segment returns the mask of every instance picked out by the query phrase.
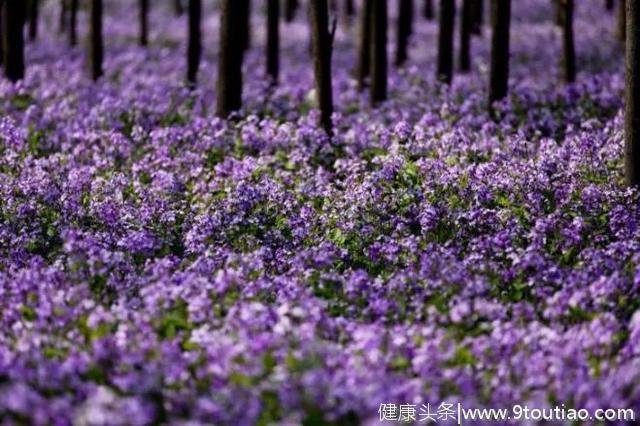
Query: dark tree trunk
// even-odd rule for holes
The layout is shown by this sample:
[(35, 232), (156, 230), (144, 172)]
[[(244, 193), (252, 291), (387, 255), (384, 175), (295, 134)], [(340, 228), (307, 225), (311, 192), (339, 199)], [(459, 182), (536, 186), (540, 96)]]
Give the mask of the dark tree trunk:
[(627, 18), (626, 61), (626, 92), (625, 113), (625, 178), (628, 185), (636, 187), (640, 186), (640, 3), (636, 1), (628, 1), (625, 9)]
[(618, 21), (618, 37), (621, 42), (624, 43), (626, 39), (626, 6), (627, 0), (619, 0)]
[(441, 0), (440, 5), (440, 24), (439, 33), (438, 56), (437, 78), (443, 83), (450, 84), (453, 76), (453, 57), (454, 45), (453, 41), (455, 17), (455, 0)]
[(471, 69), (471, 36), (473, 21), (473, 0), (463, 0), (462, 19), (460, 30), (461, 28), (460, 37), (460, 49), (459, 66), (461, 72), (469, 72)]
[(93, 81), (98, 80), (103, 74), (103, 58), (104, 54), (103, 35), (102, 26), (103, 28), (103, 4), (102, 0), (91, 0), (90, 7), (90, 21), (89, 54), (89, 68)]
[(399, 11), (397, 23), (397, 47), (395, 61), (396, 66), (400, 66), (404, 64), (408, 58), (408, 54), (407, 51), (409, 38), (413, 30), (412, 26), (413, 22), (413, 0), (399, 0)]
[(182, 16), (184, 13), (184, 7), (182, 1), (184, 0), (174, 0), (174, 10), (176, 15), (178, 16)]
[(576, 58), (574, 40), (573, 24), (574, 6), (574, 0), (562, 0), (563, 4), (563, 48), (564, 52), (563, 59), (563, 72), (564, 82), (571, 83), (575, 82), (576, 76)]
[(365, 86), (367, 77), (369, 76), (370, 70), (371, 44), (371, 34), (372, 12), (373, 0), (363, 0), (361, 12), (361, 17), (358, 53), (357, 76), (358, 86), (361, 91)]
[(201, 24), (202, 0), (189, 0), (188, 9), (189, 7), (189, 23), (188, 46), (187, 71), (187, 82), (191, 87), (195, 87), (197, 80), (197, 76), (199, 68), (201, 56)]
[(562, 0), (552, 0), (554, 8), (555, 20), (555, 22), (557, 26), (562, 27), (563, 25), (563, 9)]
[(221, 4), (220, 27), (220, 49), (217, 88), (217, 116), (224, 118), (228, 117), (231, 113), (239, 110), (242, 105), (242, 87), (243, 83), (242, 72), (243, 50), (243, 27), (237, 24), (243, 20), (242, 2), (237, 0), (222, 0)]
[(491, 62), (489, 96), (489, 108), (492, 112), (494, 102), (501, 100), (506, 97), (508, 92), (510, 36), (511, 4), (511, 0), (492, 0), (492, 25), (493, 29), (492, 34)]
[(387, 66), (388, 62), (387, 57), (387, 37), (388, 17), (387, 0), (372, 0), (373, 4), (372, 10), (371, 29), (372, 34), (371, 39), (371, 84), (370, 100), (373, 106), (387, 99)]
[(67, 22), (67, 14), (68, 10), (67, 5), (67, 0), (60, 0), (60, 8), (58, 25), (59, 31), (60, 33), (64, 33), (66, 32)]
[(284, 13), (285, 21), (289, 23), (293, 21), (295, 17), (299, 4), (298, 0), (285, 0), (285, 9)]
[(614, 9), (614, 0), (605, 0), (605, 9), (610, 12), (611, 11)]
[(77, 20), (78, 4), (78, 0), (67, 0), (70, 1), (68, 15), (69, 13), (69, 29), (68, 27), (69, 35), (69, 42), (70, 46), (76, 46), (77, 42)]
[(312, 35), (314, 69), (315, 77), (316, 93), (321, 114), (320, 123), (328, 135), (332, 136), (332, 125), (333, 103), (331, 67), (332, 45), (332, 33), (329, 32), (329, 26), (328, 7), (327, 0), (310, 0), (309, 7)]
[(355, 13), (355, 8), (353, 0), (345, 0), (345, 15), (348, 17), (352, 17)]
[(240, 4), (240, 9), (241, 11), (240, 16), (239, 25), (241, 29), (240, 40), (240, 45), (243, 52), (245, 52), (250, 48), (251, 40), (251, 27), (250, 23), (251, 17), (251, 4), (250, 0), (237, 0)]
[(267, 0), (267, 39), (266, 54), (267, 60), (266, 62), (267, 74), (271, 79), (273, 84), (277, 84), (279, 77), (279, 0)]
[(482, 28), (484, 24), (484, 0), (471, 0), (472, 4), (473, 13), (472, 24), (472, 35), (482, 35)]
[(4, 0), (0, 0), (0, 66), (3, 65), (4, 61), (4, 20), (3, 16), (4, 4)]
[(29, 5), (29, 40), (34, 41), (37, 37), (38, 33), (39, 17), (39, 0), (30, 0)]
[(435, 16), (434, 12), (433, 1), (434, 0), (424, 0), (423, 11), (423, 17), (427, 20), (433, 20)]
[(148, 42), (148, 20), (149, 4), (149, 0), (139, 0), (139, 44), (142, 46), (147, 46)]
[(27, 6), (25, 1), (21, 0), (5, 0), (2, 16), (3, 21), (1, 26), (4, 31), (3, 39), (4, 45), (4, 61), (3, 59), (5, 75), (10, 81), (15, 82), (24, 78), (25, 71), (24, 56), (24, 38), (23, 31), (24, 25), (27, 15)]

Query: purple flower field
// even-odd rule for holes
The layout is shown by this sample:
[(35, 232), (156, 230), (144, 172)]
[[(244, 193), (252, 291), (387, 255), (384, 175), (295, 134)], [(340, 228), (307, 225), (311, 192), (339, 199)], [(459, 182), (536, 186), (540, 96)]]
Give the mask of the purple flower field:
[[(245, 56), (243, 107), (230, 121), (215, 116), (219, 16), (214, 2), (203, 2), (203, 57), (196, 90), (184, 85), (186, 16), (176, 17), (169, 2), (151, 1), (149, 47), (137, 47), (136, 2), (105, 0), (105, 75), (96, 83), (87, 77), (83, 43), (71, 49), (57, 27), (58, 2), (42, 2), (39, 40), (26, 44), (27, 77), (16, 84), (0, 77), (0, 424), (69, 425), (333, 425), (380, 424), (379, 404), (459, 403), (466, 408), (528, 406), (542, 409), (562, 404), (574, 409), (631, 408), (640, 417), (640, 208), (638, 192), (623, 185), (624, 49), (616, 37), (616, 14), (607, 14), (601, 0), (576, 1), (575, 25), (578, 81), (570, 86), (560, 82), (561, 35), (550, 0), (515, 0), (512, 5), (510, 95), (490, 118), (486, 103), (491, 27), (472, 40), (473, 72), (456, 75), (450, 88), (435, 79), (438, 25), (416, 13), (408, 61), (402, 69), (389, 66), (389, 99), (373, 109), (353, 77), (358, 21), (339, 18), (333, 54), (334, 136), (330, 139), (318, 124), (306, 14), (302, 7), (294, 22), (281, 24), (281, 83), (274, 89), (265, 79), (263, 2), (254, 0), (251, 47)], [(79, 36), (87, 32), (87, 9), (79, 8)], [(396, 15), (395, 0), (389, 3), (391, 29)], [(389, 53), (393, 52), (396, 33), (389, 31)]]

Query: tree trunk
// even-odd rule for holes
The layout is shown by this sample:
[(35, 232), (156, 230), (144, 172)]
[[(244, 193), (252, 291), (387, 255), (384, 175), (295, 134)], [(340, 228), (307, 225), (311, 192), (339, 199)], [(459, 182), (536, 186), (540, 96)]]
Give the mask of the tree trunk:
[(267, 64), (267, 75), (270, 77), (273, 84), (277, 84), (279, 77), (279, 0), (267, 0), (267, 44), (266, 48)]
[(627, 0), (619, 0), (618, 21), (618, 37), (621, 42), (624, 43), (626, 39), (626, 6)]
[(66, 32), (67, 20), (67, 0), (60, 0), (60, 7), (58, 23), (58, 29), (60, 33), (64, 33)]
[(37, 37), (38, 33), (39, 15), (39, 0), (29, 0), (29, 40), (34, 41)]
[(199, 68), (201, 56), (201, 24), (202, 0), (189, 0), (188, 9), (189, 7), (189, 24), (188, 47), (187, 70), (187, 82), (191, 87), (195, 87), (197, 80), (197, 76)]
[(508, 93), (510, 36), (511, 4), (511, 0), (492, 0), (492, 25), (493, 29), (492, 34), (491, 62), (489, 96), (489, 108), (492, 113), (494, 102), (501, 100), (506, 97)]
[(184, 7), (182, 1), (183, 0), (174, 0), (174, 9), (176, 16), (182, 16), (184, 13)]
[(558, 27), (562, 27), (563, 25), (563, 9), (562, 0), (552, 0), (553, 6), (554, 6), (555, 22)]
[(387, 35), (388, 19), (387, 0), (372, 0), (373, 4), (372, 11), (371, 29), (372, 33), (371, 42), (371, 88), (370, 99), (372, 106), (387, 99), (387, 62)]
[(473, 21), (473, 0), (463, 0), (462, 19), (460, 30), (461, 28), (460, 37), (460, 49), (459, 66), (461, 72), (469, 72), (471, 69), (471, 36)]
[(313, 51), (313, 56), (315, 79), (316, 93), (321, 114), (320, 121), (320, 125), (324, 128), (328, 135), (332, 136), (332, 125), (333, 103), (331, 67), (332, 45), (332, 35), (329, 31), (328, 7), (327, 0), (310, 0), (309, 7), (311, 23)]
[(15, 82), (23, 79), (25, 74), (24, 51), (24, 40), (23, 31), (24, 25), (27, 15), (27, 6), (25, 1), (19, 0), (5, 0), (4, 7), (2, 27), (4, 31), (3, 42), (4, 40), (4, 65), (5, 75), (10, 81)]
[(482, 28), (484, 24), (484, 0), (472, 0), (473, 17), (472, 20), (473, 21), (472, 26), (472, 34), (478, 36), (482, 35)]
[(614, 0), (605, 0), (605, 9), (610, 12), (613, 11), (614, 7)]
[(576, 59), (573, 28), (574, 0), (562, 0), (563, 4), (563, 48), (564, 52), (563, 59), (563, 75), (565, 83), (571, 83), (575, 82), (576, 76)]
[(69, 5), (69, 12), (68, 10), (69, 18), (69, 29), (68, 27), (69, 35), (69, 43), (71, 47), (76, 46), (77, 42), (77, 18), (78, 4), (78, 0), (69, 0), (70, 4)]
[(240, 37), (241, 35), (240, 43), (243, 53), (247, 51), (250, 47), (251, 41), (251, 27), (250, 23), (251, 15), (251, 4), (250, 0), (237, 0), (240, 4), (241, 11), (239, 23), (241, 31)]
[(371, 34), (372, 12), (373, 0), (363, 0), (361, 12), (360, 34), (357, 71), (358, 86), (360, 90), (364, 89), (366, 83), (366, 79), (369, 75), (370, 71), (371, 43)]
[(640, 186), (640, 4), (636, 1), (628, 1), (625, 8), (627, 20), (626, 63), (625, 139), (625, 178), (628, 185), (636, 187)]
[(139, 44), (142, 46), (148, 46), (148, 20), (149, 4), (149, 0), (139, 0)]
[(453, 54), (454, 46), (453, 41), (455, 17), (455, 0), (441, 0), (440, 5), (440, 25), (439, 32), (438, 59), (437, 78), (442, 82), (446, 84), (450, 84), (453, 76)]
[(289, 23), (293, 21), (295, 17), (299, 4), (298, 0), (285, 0), (285, 11), (284, 17), (285, 15), (285, 21)]
[(355, 13), (355, 8), (353, 0), (345, 0), (345, 15), (348, 17), (352, 17)]
[(91, 0), (90, 7), (90, 23), (89, 54), (89, 68), (91, 76), (94, 81), (98, 80), (103, 74), (103, 58), (104, 52), (103, 37), (103, 33), (102, 29), (103, 25), (103, 4), (102, 0)]
[(395, 61), (395, 66), (400, 66), (404, 64), (408, 58), (407, 47), (410, 35), (412, 34), (413, 10), (413, 0), (399, 0), (399, 11), (397, 23), (397, 45)]
[(237, 0), (221, 0), (220, 29), (220, 49), (217, 88), (217, 108), (216, 112), (219, 117), (226, 118), (233, 112), (238, 111), (242, 105), (242, 87), (243, 83), (242, 74), (243, 48), (243, 28), (237, 23), (242, 22), (243, 17), (242, 2)]
[(435, 15), (434, 12), (433, 4), (433, 0), (424, 0), (423, 11), (423, 17), (427, 20), (433, 20)]
[(4, 20), (3, 16), (4, 4), (4, 0), (0, 0), (0, 66), (4, 64)]

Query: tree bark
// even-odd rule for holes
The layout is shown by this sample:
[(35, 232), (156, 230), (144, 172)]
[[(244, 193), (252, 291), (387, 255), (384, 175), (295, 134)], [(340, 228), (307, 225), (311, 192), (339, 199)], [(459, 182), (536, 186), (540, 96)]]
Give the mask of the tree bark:
[(103, 4), (102, 0), (91, 0), (90, 9), (90, 30), (89, 45), (89, 68), (91, 76), (94, 81), (98, 80), (103, 74), (103, 57), (104, 53), (103, 34)]
[(397, 45), (395, 61), (395, 66), (400, 66), (404, 64), (408, 58), (408, 54), (407, 51), (409, 38), (413, 31), (412, 25), (413, 23), (413, 0), (399, 0), (399, 11), (397, 23)]
[(217, 87), (217, 115), (225, 119), (232, 113), (240, 109), (242, 105), (242, 87), (243, 83), (242, 74), (243, 50), (243, 29), (237, 24), (243, 20), (241, 0), (222, 0), (221, 4), (220, 27), (220, 51)]
[(4, 67), (5, 75), (10, 81), (15, 82), (23, 79), (25, 74), (24, 51), (24, 38), (23, 31), (24, 25), (27, 15), (27, 6), (25, 1), (21, 0), (5, 0), (2, 16), (3, 21), (1, 26), (4, 31), (3, 38), (4, 46), (3, 50), (4, 56)]
[(575, 50), (573, 26), (574, 4), (574, 0), (562, 0), (563, 6), (563, 48), (564, 52), (563, 57), (563, 75), (565, 83), (571, 83), (575, 82), (576, 76), (576, 55)]
[(438, 52), (438, 57), (437, 78), (442, 82), (446, 84), (450, 84), (453, 77), (453, 54), (454, 46), (453, 41), (455, 17), (455, 0), (441, 0), (440, 5), (440, 20)]
[(366, 83), (366, 79), (369, 75), (370, 71), (371, 43), (371, 34), (372, 12), (373, 0), (363, 0), (361, 12), (360, 34), (357, 71), (358, 86), (360, 90), (364, 89)]
[(78, 4), (78, 0), (69, 0), (69, 8), (68, 12), (69, 16), (69, 29), (68, 27), (69, 35), (69, 43), (72, 47), (77, 45), (77, 18)]
[(371, 29), (372, 33), (371, 40), (371, 88), (370, 99), (372, 106), (387, 99), (387, 66), (388, 62), (387, 57), (387, 35), (388, 19), (387, 0), (372, 0), (373, 4), (372, 11)]
[(511, 0), (492, 0), (492, 25), (493, 29), (492, 34), (491, 62), (489, 96), (489, 108), (492, 113), (494, 102), (504, 99), (508, 94), (510, 35), (511, 5)]
[(433, 0), (424, 0), (423, 9), (423, 17), (427, 20), (433, 20), (435, 16), (434, 11), (433, 4)]
[(473, 0), (463, 0), (462, 19), (460, 30), (460, 49), (459, 66), (461, 72), (469, 72), (471, 69), (471, 37), (473, 21)]
[(316, 91), (319, 107), (321, 113), (320, 120), (320, 125), (324, 128), (328, 135), (332, 136), (332, 125), (333, 101), (331, 67), (332, 45), (332, 35), (329, 31), (328, 7), (327, 0), (310, 0), (309, 7), (311, 23), (313, 51), (313, 57)]
[(285, 11), (284, 18), (285, 16), (285, 21), (289, 23), (293, 21), (295, 17), (299, 4), (298, 0), (285, 0)]
[(627, 19), (626, 59), (625, 122), (625, 177), (627, 185), (636, 187), (640, 186), (640, 4), (636, 1), (627, 1), (625, 10)]
[(473, 17), (472, 30), (472, 34), (478, 36), (482, 35), (482, 28), (484, 24), (484, 0), (472, 0)]
[(148, 20), (149, 4), (149, 0), (139, 0), (139, 44), (142, 46), (148, 46)]
[(202, 46), (201, 45), (201, 24), (202, 0), (189, 0), (188, 9), (189, 25), (187, 63), (187, 82), (191, 87), (195, 87), (200, 63)]
[(270, 78), (273, 84), (277, 84), (279, 77), (279, 0), (267, 0), (267, 26), (266, 65), (267, 74)]
[(626, 39), (626, 6), (627, 0), (619, 0), (618, 19), (618, 38), (623, 44)]
[(29, 40), (34, 41), (37, 37), (38, 33), (39, 17), (39, 0), (30, 0), (29, 3)]

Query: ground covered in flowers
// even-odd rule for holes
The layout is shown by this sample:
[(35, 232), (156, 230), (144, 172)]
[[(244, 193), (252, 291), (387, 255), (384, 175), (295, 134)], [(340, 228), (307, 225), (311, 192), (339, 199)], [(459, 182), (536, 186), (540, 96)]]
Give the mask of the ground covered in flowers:
[(55, 31), (55, 11), (50, 2), (43, 12), (47, 25), (38, 43), (28, 45), (28, 76), (21, 84), (0, 80), (0, 417), (6, 423), (48, 424), (328, 424), (376, 423), (380, 403), (462, 402), (465, 407), (555, 406), (582, 408), (640, 408), (640, 247), (638, 195), (622, 186), (622, 50), (614, 35), (614, 17), (604, 13), (601, 0), (577, 1), (576, 35), (580, 72), (578, 83), (568, 88), (557, 81), (560, 36), (548, 0), (514, 2), (511, 96), (499, 109), (499, 120), (490, 120), (485, 108), (489, 33), (473, 40), (474, 73), (456, 78), (450, 90), (434, 83), (437, 24), (418, 20), (407, 68), (390, 71), (390, 100), (374, 110), (352, 80), (355, 25), (340, 24), (335, 50), (336, 137), (330, 142), (316, 125), (306, 23), (301, 19), (283, 28), (283, 83), (272, 91), (264, 81), (262, 14), (254, 16), (253, 48), (246, 58), (245, 108), (236, 122), (213, 118), (218, 16), (208, 9), (205, 25), (206, 53), (198, 91), (190, 92), (183, 84), (186, 21), (159, 5), (151, 12), (152, 45), (147, 49), (135, 47), (135, 12), (117, 2), (108, 4), (106, 77), (96, 85), (85, 77), (83, 48), (69, 49)]

